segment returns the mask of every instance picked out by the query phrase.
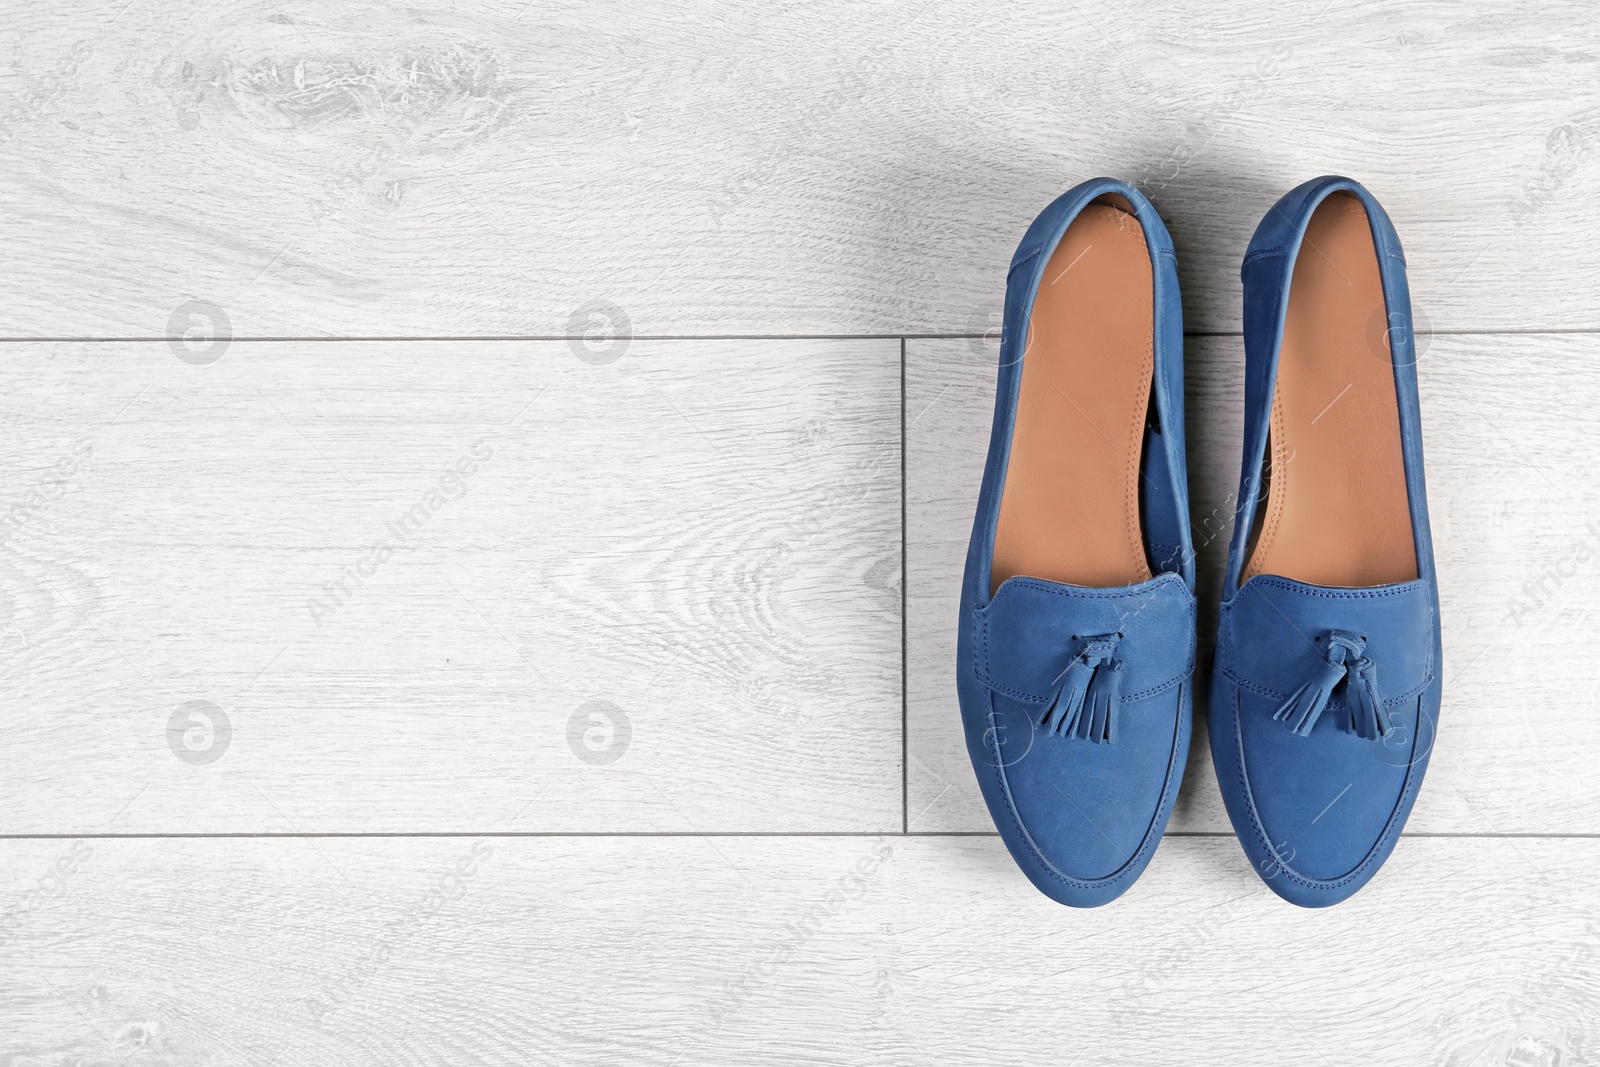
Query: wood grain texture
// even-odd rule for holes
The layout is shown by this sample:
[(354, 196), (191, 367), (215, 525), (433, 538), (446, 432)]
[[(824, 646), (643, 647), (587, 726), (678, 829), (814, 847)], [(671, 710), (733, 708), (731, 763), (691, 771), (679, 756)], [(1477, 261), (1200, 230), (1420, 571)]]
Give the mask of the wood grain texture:
[[(1430, 512), (1440, 579), (1445, 657), (1444, 705), (1429, 776), (1408, 826), (1414, 832), (1492, 833), (1596, 833), (1600, 831), (1600, 686), (1588, 666), (1600, 629), (1600, 489), (1591, 473), (1600, 462), (1600, 428), (1588, 414), (1589, 399), (1600, 395), (1600, 336), (1565, 336), (1434, 336), (1419, 359)], [(912, 831), (991, 830), (962, 740), (953, 679), (959, 587), (993, 411), (995, 348), (984, 341), (926, 340), (907, 344), (909, 811)], [(1186, 382), (1192, 531), (1199, 555), (1201, 664), (1208, 665), (1237, 488), (1242, 427), (1243, 351), (1239, 338), (1191, 338), (1186, 348)], [(1171, 829), (1229, 832), (1201, 730)]]
[(1080, 913), (1050, 903), (1027, 884), (996, 839), (858, 838), (781, 840), (427, 840), (8, 842), (0, 849), (8, 964), (0, 974), (1, 1055), (14, 1065), (255, 1063), (420, 1064), (1040, 1064), (1349, 1063), (1566, 1066), (1600, 1057), (1600, 928), (1594, 922), (1600, 841), (1408, 839), (1369, 889), (1338, 908), (1313, 913), (1287, 906), (1259, 883), (1233, 840), (1168, 839), (1139, 885), (1110, 908)]
[(1107, 14), (1040, 1), (998, 8), (968, 0), (772, 6), (761, 2), (419, 3), (71, 0), (12, 11), (0, 74), (10, 109), (0, 114), (3, 337), (166, 336), (183, 301), (206, 299), (224, 308), (237, 336), (565, 336), (584, 332), (586, 301), (613, 300), (640, 334), (980, 333), (999, 307), (1006, 262), (1029, 219), (1070, 184), (1104, 172), (1138, 181), (1154, 195), (1176, 238), (1190, 329), (1237, 329), (1239, 258), (1258, 219), (1282, 192), (1317, 173), (1346, 172), (1367, 182), (1389, 209), (1407, 246), (1417, 307), (1440, 329), (1600, 328), (1600, 247), (1573, 224), (1600, 205), (1600, 26), (1586, 0), (1534, 5), (1266, 0), (1220, 6), (1161, 1)]
[[(0, 446), (13, 459), (0, 530), (0, 652), (8, 687), (0, 722), (0, 832), (546, 831), (869, 831), (901, 826), (899, 343), (891, 341), (632, 342), (615, 362), (593, 366), (564, 342), (237, 342), (206, 367), (179, 360), (164, 341), (8, 345), (0, 372)], [(212, 710), (177, 712), (195, 699), (219, 707), (232, 732), (224, 738)]]
[[(1259, 0), (1209, 8), (1172, 0), (1123, 9), (906, 0), (852, 4), (311, 0), (66, 0), (8, 11), (0, 52), (0, 539), (0, 835), (61, 835), (0, 841), (0, 1065), (25, 1067), (131, 1064), (1175, 1064), (1383, 1063), (1560, 1067), (1600, 1060), (1600, 840), (1600, 836), (1599, 511), (1600, 335), (1487, 336), (1464, 331), (1600, 330), (1600, 247), (1580, 224), (1600, 206), (1600, 26), (1590, 5)], [(1101, 172), (1132, 178), (1156, 199), (1176, 241), (1190, 331), (1238, 330), (1238, 260), (1261, 213), (1291, 185), (1329, 171), (1365, 180), (1405, 240), (1420, 330), (1424, 407), (1447, 654), (1445, 725), (1409, 834), (1371, 887), (1336, 910), (1304, 913), (1275, 899), (1228, 836), (1167, 838), (1141, 883), (1111, 908), (1073, 913), (1036, 894), (992, 835), (961, 743), (951, 678), (957, 587), (987, 435), (1004, 267), (1026, 223), (1063, 188)], [(1208, 643), (1238, 468), (1240, 341), (1211, 336), (1189, 344), (1190, 479)], [(1227, 834), (1203, 740), (1195, 746), (1172, 829)], [(985, 334), (943, 341), (893, 340), (659, 340), (655, 336)]]

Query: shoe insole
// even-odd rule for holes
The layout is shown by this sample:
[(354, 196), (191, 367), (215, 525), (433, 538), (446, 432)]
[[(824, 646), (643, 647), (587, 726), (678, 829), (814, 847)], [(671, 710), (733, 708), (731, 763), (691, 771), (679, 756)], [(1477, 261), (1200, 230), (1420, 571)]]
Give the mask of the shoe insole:
[(1402, 454), (1398, 406), (1377, 253), (1365, 208), (1355, 196), (1336, 192), (1316, 208), (1294, 265), (1270, 423), (1270, 484), (1256, 539), (1242, 580), (1269, 573), (1316, 585), (1355, 587), (1389, 584), (1416, 579), (1417, 567)]
[(1153, 367), (1153, 275), (1145, 235), (1135, 216), (1111, 204), (1098, 202), (1088, 205), (1071, 224), (1046, 265), (1027, 328), (1016, 416), (993, 549), (992, 593), (1008, 578), (1019, 574), (1081, 586), (1117, 587), (1151, 578), (1138, 518), (1141, 453)]

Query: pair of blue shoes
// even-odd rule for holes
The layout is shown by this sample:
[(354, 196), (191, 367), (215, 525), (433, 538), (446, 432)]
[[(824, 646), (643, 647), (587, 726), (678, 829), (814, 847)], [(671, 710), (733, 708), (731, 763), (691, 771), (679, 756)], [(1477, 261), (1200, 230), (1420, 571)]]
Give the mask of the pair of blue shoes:
[[(1154, 206), (1129, 183), (1096, 178), (1059, 197), (1030, 226), (1010, 264), (993, 431), (962, 588), (957, 677), (966, 740), (989, 811), (1014, 859), (1041, 892), (1068, 906), (1095, 907), (1121, 896), (1148, 865), (1174, 807), (1190, 743), (1196, 641), (1195, 563), (1186, 486), (1181, 309), (1173, 244)], [(1409, 298), (1401, 245), (1384, 210), (1359, 183), (1322, 176), (1285, 195), (1259, 224), (1242, 265), (1246, 362), (1244, 453), (1209, 692), (1209, 737), (1219, 784), (1237, 836), (1256, 871), (1279, 896), (1307, 908), (1336, 904), (1367, 884), (1394, 848), (1426, 769), (1441, 699), (1439, 609), (1425, 495)]]

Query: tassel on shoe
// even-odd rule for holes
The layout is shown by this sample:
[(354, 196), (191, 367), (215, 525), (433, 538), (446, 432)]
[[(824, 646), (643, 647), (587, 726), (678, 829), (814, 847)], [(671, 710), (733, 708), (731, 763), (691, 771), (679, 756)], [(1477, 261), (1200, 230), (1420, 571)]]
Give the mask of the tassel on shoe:
[(1314, 677), (1302, 684), (1274, 713), (1274, 720), (1287, 722), (1292, 732), (1300, 736), (1309, 736), (1338, 683), (1344, 679), (1346, 672), (1341, 653), (1338, 659), (1324, 658)]
[(1069, 735), (1076, 730), (1091, 678), (1095, 671), (1094, 665), (1086, 661), (1085, 655), (1081, 655), (1069, 665), (1062, 678), (1062, 684), (1047, 707), (1044, 717), (1041, 722), (1047, 736), (1059, 733)]
[(1309, 736), (1337, 686), (1344, 683), (1344, 698), (1351, 710), (1351, 728), (1357, 735), (1370, 740), (1381, 739), (1393, 726), (1378, 689), (1375, 663), (1363, 655), (1366, 638), (1336, 629), (1322, 636), (1323, 658), (1314, 676), (1301, 685), (1273, 714), (1274, 720), (1287, 722), (1291, 730), (1299, 736)]
[(1060, 685), (1048, 704), (1040, 724), (1048, 735), (1075, 736), (1080, 734), (1092, 740), (1110, 739), (1120, 687), (1121, 664), (1113, 659), (1120, 634), (1086, 636), (1084, 647), (1060, 677)]
[(1086, 730), (1083, 736), (1088, 740), (1095, 743), (1115, 741), (1117, 717), (1125, 666), (1121, 661), (1111, 660), (1097, 668), (1087, 694), (1087, 707), (1083, 716), (1086, 721)]
[(1378, 689), (1376, 665), (1372, 660), (1363, 656), (1356, 661), (1352, 670), (1347, 673), (1346, 700), (1350, 707), (1352, 731), (1367, 740), (1380, 740), (1387, 736), (1394, 726)]

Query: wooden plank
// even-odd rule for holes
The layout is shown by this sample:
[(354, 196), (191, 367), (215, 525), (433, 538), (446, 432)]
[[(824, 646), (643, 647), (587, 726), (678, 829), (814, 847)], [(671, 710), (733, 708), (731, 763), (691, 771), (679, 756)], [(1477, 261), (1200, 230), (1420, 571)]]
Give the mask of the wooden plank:
[[(1409, 824), (1413, 831), (1479, 833), (1597, 833), (1600, 823), (1600, 688), (1588, 671), (1600, 593), (1600, 491), (1591, 473), (1600, 461), (1600, 430), (1579, 399), (1600, 395), (1600, 336), (1438, 336), (1419, 359), (1431, 518), (1440, 577), (1446, 665), (1443, 718), (1428, 780)], [(907, 366), (909, 807), (913, 831), (991, 829), (961, 738), (953, 679), (959, 584), (992, 414), (995, 351), (982, 341), (910, 341)], [(1187, 403), (1191, 513), (1201, 568), (1201, 662), (1208, 665), (1237, 486), (1242, 413), (1243, 346), (1238, 338), (1193, 338), (1186, 347)], [(1194, 748), (1172, 830), (1226, 832), (1228, 827), (1203, 741)]]
[(1154, 194), (1176, 238), (1191, 329), (1236, 329), (1239, 259), (1255, 223), (1281, 193), (1316, 173), (1345, 172), (1366, 181), (1390, 209), (1408, 249), (1418, 306), (1440, 329), (1600, 328), (1600, 244), (1574, 239), (1600, 199), (1600, 23), (1580, 0), (1520, 8), (1283, 0), (1206, 8), (1147, 6), (1107, 15), (1038, 0), (1017, 7), (901, 0), (818, 11), (759, 3), (586, 3), (553, 7), (524, 0), (288, 3), (73, 0), (14, 11), (0, 83), (12, 105), (0, 118), (0, 239), (5, 245), (3, 337), (164, 336), (184, 330), (180, 307), (192, 299), (219, 304), (237, 336), (564, 336), (585, 333), (591, 300), (614, 301), (639, 335), (980, 332), (999, 306), (1006, 262), (1029, 219), (1069, 184), (1104, 172), (1139, 181)]
[(1051, 904), (1025, 883), (996, 839), (860, 838), (781, 839), (123, 840), (5, 842), (1, 855), (7, 965), (0, 973), (1, 1052), (18, 1065), (81, 1063), (645, 1063), (971, 1064), (1428, 1063), (1547, 1065), (1591, 1062), (1600, 1039), (1592, 1006), (1600, 992), (1600, 931), (1593, 920), (1600, 856), (1596, 840), (1407, 839), (1368, 890), (1332, 910), (1310, 914), (1279, 901), (1255, 877), (1232, 839), (1168, 839), (1139, 885), (1110, 908), (1080, 913)]
[(901, 826), (899, 343), (892, 341), (634, 341), (616, 362), (595, 366), (562, 342), (236, 342), (209, 366), (181, 361), (165, 342), (9, 345), (0, 372), (0, 444), (14, 459), (0, 535), (0, 654), (7, 678), (0, 819), (2, 831), (74, 833), (109, 825), (128, 832), (463, 831), (513, 816), (521, 830), (868, 831)]

